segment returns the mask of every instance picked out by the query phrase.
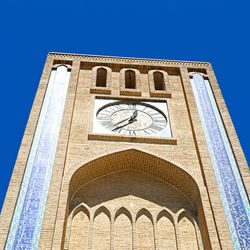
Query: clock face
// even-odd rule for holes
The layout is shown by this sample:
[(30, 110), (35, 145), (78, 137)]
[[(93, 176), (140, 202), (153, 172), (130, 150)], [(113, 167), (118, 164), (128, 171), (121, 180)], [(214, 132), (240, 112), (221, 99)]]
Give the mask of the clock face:
[(157, 108), (147, 103), (139, 102), (132, 102), (118, 101), (116, 102), (107, 104), (98, 109), (96, 116), (97, 120), (104, 128), (112, 133), (130, 136), (150, 136), (160, 132), (167, 126), (167, 118), (163, 112)]

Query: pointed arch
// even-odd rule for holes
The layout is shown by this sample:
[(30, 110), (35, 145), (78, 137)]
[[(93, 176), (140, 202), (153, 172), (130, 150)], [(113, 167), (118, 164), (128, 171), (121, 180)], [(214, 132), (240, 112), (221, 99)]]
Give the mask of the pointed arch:
[(111, 214), (109, 210), (104, 206), (100, 206), (99, 209), (98, 207), (94, 213), (94, 215), (93, 219), (95, 219), (98, 215), (102, 213), (106, 214), (110, 221), (111, 219)]
[(132, 216), (130, 212), (126, 207), (123, 206), (115, 210), (114, 220), (116, 220), (116, 219), (120, 214), (124, 214), (128, 217), (132, 224), (133, 219), (132, 221)]
[(70, 233), (69, 238), (69, 249), (86, 249), (88, 244), (89, 226), (90, 216), (89, 211), (85, 206), (81, 205), (75, 209), (72, 214), (71, 223), (71, 228), (69, 229)]
[(190, 211), (188, 211), (185, 209), (181, 209), (177, 214), (177, 223), (180, 221), (183, 216), (184, 216), (188, 217), (191, 221), (194, 226), (194, 221), (192, 220), (196, 220), (195, 219)]
[[(184, 167), (179, 166), (166, 160), (146, 152), (141, 151), (136, 149), (129, 149), (127, 150), (119, 151), (90, 160), (77, 164), (74, 168), (71, 169), (71, 172), (67, 173), (67, 178), (69, 182), (69, 197), (72, 197), (78, 189), (80, 184), (86, 183), (92, 180), (110, 173), (123, 170), (130, 169), (136, 170), (141, 172), (152, 176), (162, 180), (177, 188), (190, 199), (193, 204), (197, 204), (197, 198), (201, 195), (197, 184), (194, 178), (188, 173), (184, 169)], [(96, 171), (96, 166), (100, 165), (103, 166)], [(119, 165), (116, 164), (119, 160)]]
[(156, 222), (157, 222), (162, 218), (160, 217), (166, 216), (173, 224), (173, 225), (175, 224), (173, 216), (171, 212), (171, 211), (166, 208), (165, 208), (161, 210), (157, 213)]
[(158, 213), (157, 217), (156, 230), (158, 242), (159, 249), (176, 249), (176, 229), (173, 216), (172, 217), (171, 211), (168, 211), (167, 209), (163, 209)]
[(143, 208), (139, 210), (136, 215), (136, 222), (141, 216), (145, 215), (151, 222), (153, 225), (153, 217), (151, 213), (150, 213), (148, 209), (144, 208)]
[(124, 207), (120, 207), (115, 213), (114, 220), (114, 249), (125, 250), (132, 250), (132, 216), (128, 209)]
[(137, 249), (142, 249), (140, 250), (147, 249), (155, 249), (154, 244), (154, 227), (153, 218), (151, 214), (147, 209), (143, 208), (137, 212), (136, 219), (136, 245)]
[(121, 171), (133, 170), (153, 177), (173, 187), (184, 195), (190, 202), (194, 206), (191, 209), (192, 214), (197, 214), (199, 220), (202, 224), (201, 229), (202, 240), (208, 247), (210, 243), (203, 207), (200, 192), (196, 180), (188, 173), (187, 173), (183, 167), (151, 154), (147, 152), (136, 149), (128, 149), (116, 152), (93, 159), (87, 159), (83, 162), (71, 168), (65, 175), (65, 182), (69, 183), (65, 185), (69, 187), (68, 194), (68, 205), (76, 192), (81, 188), (84, 183), (89, 183), (93, 180), (100, 178), (107, 175)]
[(89, 207), (88, 209), (87, 205), (84, 205), (82, 204), (78, 206), (72, 211), (72, 216), (74, 217), (79, 211), (83, 211), (88, 217), (89, 218), (90, 218)]
[(182, 248), (185, 246), (186, 249), (199, 249), (199, 244), (193, 216), (191, 215), (186, 211), (183, 211), (179, 214), (178, 219), (178, 231), (179, 241)]
[(95, 211), (93, 221), (92, 240), (92, 249), (110, 249), (110, 240), (111, 220), (111, 216), (109, 211), (105, 206), (101, 206)]

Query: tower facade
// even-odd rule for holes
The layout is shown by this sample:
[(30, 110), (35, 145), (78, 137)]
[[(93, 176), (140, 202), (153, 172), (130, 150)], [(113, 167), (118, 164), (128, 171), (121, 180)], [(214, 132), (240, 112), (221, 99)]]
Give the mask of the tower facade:
[(18, 155), (1, 214), (0, 227), (0, 249), (179, 249), (249, 249), (250, 240), (249, 213), (249, 169), (210, 63), (144, 59), (96, 56), (58, 53), (49, 53), (46, 62)]

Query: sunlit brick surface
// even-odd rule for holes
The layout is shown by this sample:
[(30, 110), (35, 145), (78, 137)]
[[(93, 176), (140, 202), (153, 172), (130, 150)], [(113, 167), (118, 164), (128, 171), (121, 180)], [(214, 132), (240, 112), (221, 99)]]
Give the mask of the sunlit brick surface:
[[(65, 64), (71, 72), (52, 173), (39, 241), (38, 249), (158, 249), (234, 249), (232, 239), (227, 222), (196, 103), (190, 82), (190, 73), (197, 72), (204, 75), (210, 82), (238, 167), (246, 191), (249, 195), (250, 180), (249, 170), (243, 153), (211, 66), (209, 63), (160, 60), (77, 55), (49, 53), (21, 145), (0, 218), (0, 249), (4, 249), (13, 216), (31, 147), (44, 100), (51, 69)], [(125, 139), (118, 136), (94, 136), (92, 132), (95, 100), (97, 96), (104, 98), (146, 101), (165, 101), (168, 108), (172, 135), (169, 141), (162, 141), (157, 138), (145, 138), (139, 140), (135, 137)], [(134, 69), (138, 82), (135, 89), (124, 89), (123, 72), (127, 69)], [(163, 72), (165, 81), (165, 91), (155, 90), (152, 73), (156, 71)], [(103, 66), (107, 69), (107, 82), (106, 87), (95, 86), (97, 69)]]

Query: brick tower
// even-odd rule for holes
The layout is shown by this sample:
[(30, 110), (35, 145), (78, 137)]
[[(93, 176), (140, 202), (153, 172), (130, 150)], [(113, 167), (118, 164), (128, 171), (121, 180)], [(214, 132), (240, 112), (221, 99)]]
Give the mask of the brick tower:
[(49, 52), (18, 155), (3, 207), (0, 220), (0, 249), (7, 249), (125, 249), (250, 249), (249, 206), (249, 169), (210, 63), (145, 59), (54, 53)]

